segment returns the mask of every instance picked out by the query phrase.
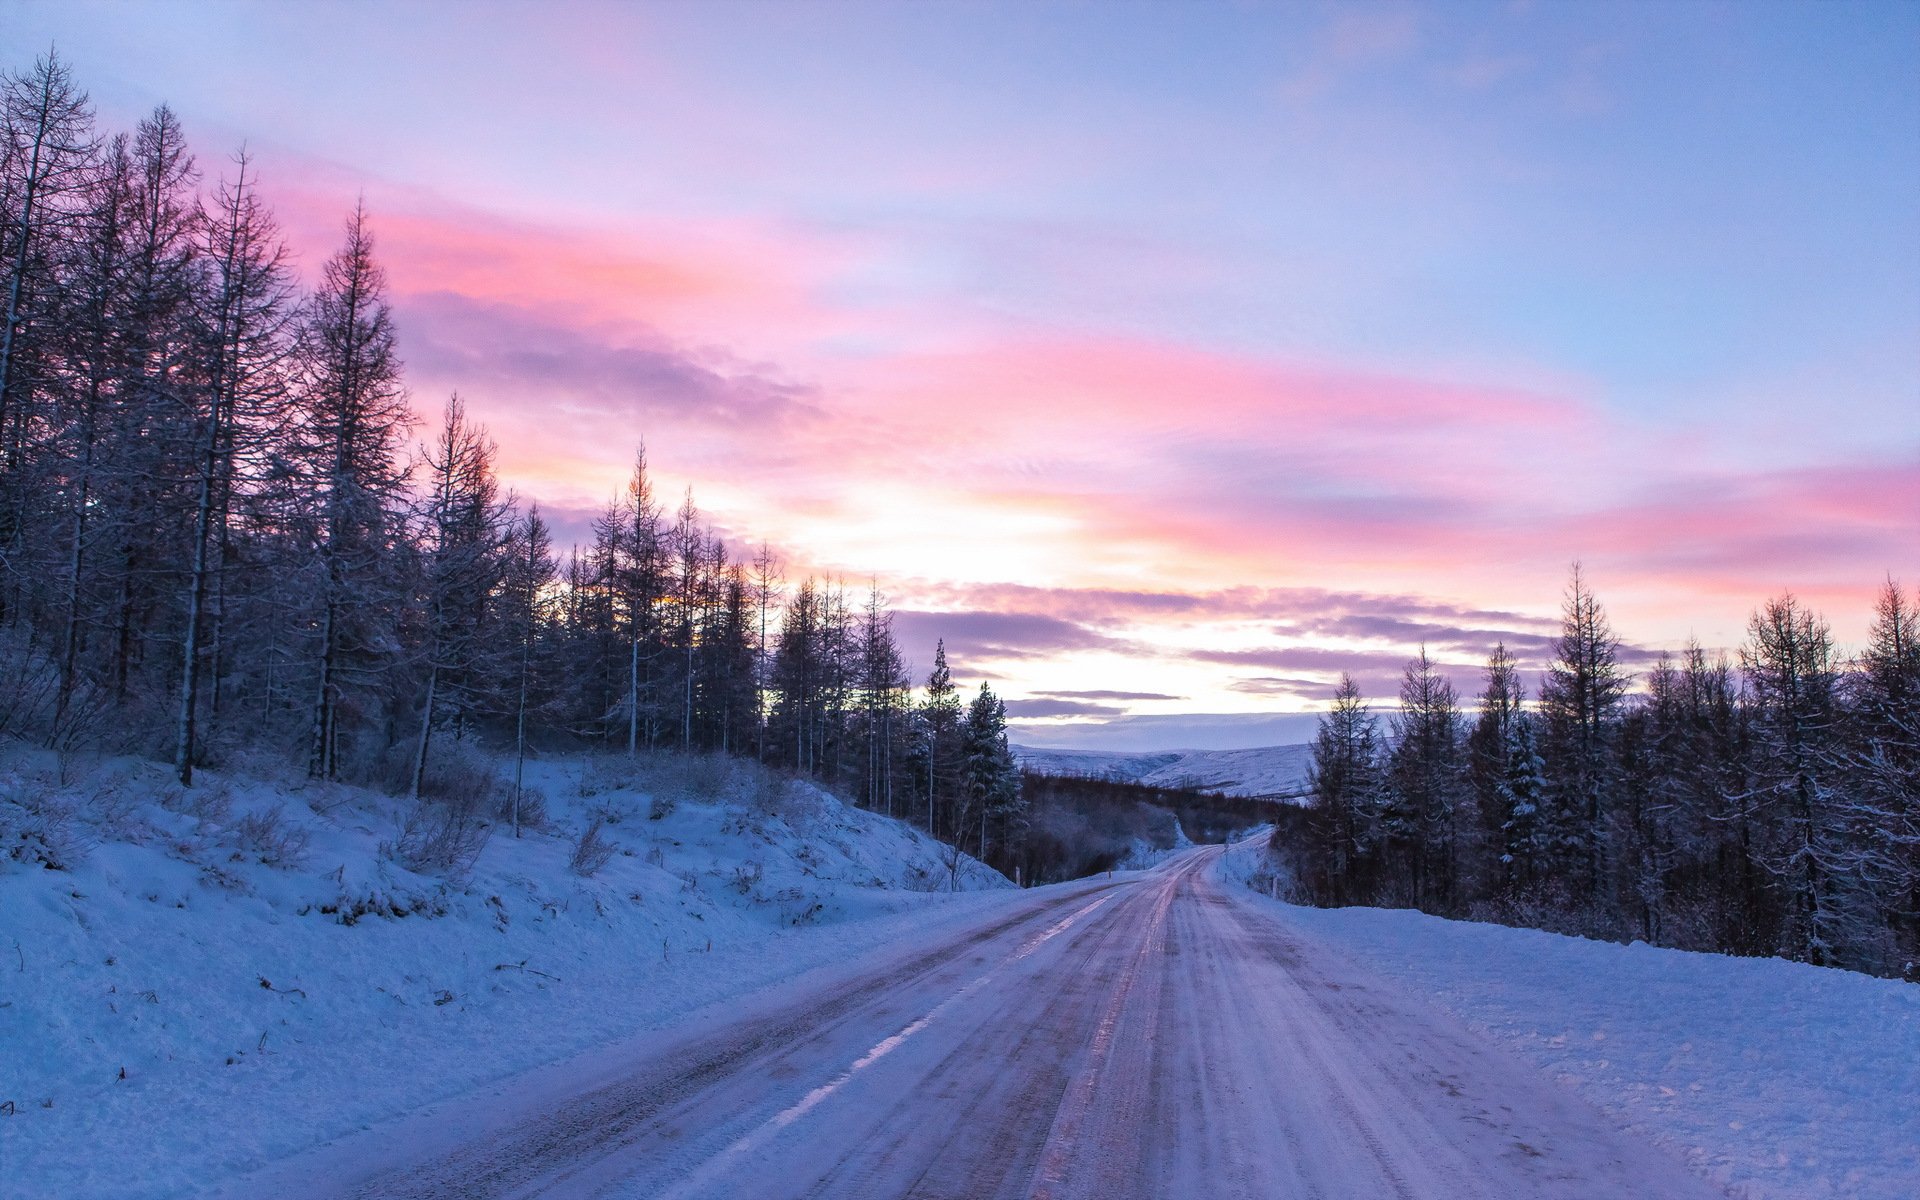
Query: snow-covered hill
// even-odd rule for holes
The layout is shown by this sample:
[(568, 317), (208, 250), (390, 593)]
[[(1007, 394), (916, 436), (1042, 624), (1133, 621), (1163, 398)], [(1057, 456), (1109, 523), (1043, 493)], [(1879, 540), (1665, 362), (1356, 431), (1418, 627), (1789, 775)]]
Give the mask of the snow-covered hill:
[[(531, 771), (545, 816), (518, 841), (497, 829), (468, 871), (411, 870), (402, 801), (357, 788), (211, 777), (184, 791), (152, 764), (115, 762), (64, 788), (29, 766), (0, 769), (0, 1162), (0, 1197), (165, 1196), (435, 1098), (620, 1037), (698, 1006), (979, 912), (1018, 895), (1004, 878), (962, 857), (955, 894), (943, 848), (904, 824), (848, 807), (817, 789), (723, 759), (671, 758), (550, 763)], [(611, 851), (590, 877), (575, 867), (582, 834), (596, 818)]]
[(1024, 767), (1049, 774), (1107, 778), (1159, 787), (1177, 787), (1220, 792), (1236, 796), (1295, 797), (1305, 786), (1311, 750), (1308, 745), (1284, 745), (1245, 749), (1147, 752), (1136, 753), (1056, 749), (1021, 746), (1012, 748)]

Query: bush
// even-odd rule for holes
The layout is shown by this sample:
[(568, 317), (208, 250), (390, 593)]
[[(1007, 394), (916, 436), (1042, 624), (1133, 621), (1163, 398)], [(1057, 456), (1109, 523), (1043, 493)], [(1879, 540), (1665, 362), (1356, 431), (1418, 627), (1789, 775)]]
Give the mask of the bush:
[(606, 865), (617, 851), (617, 845), (602, 834), (603, 820), (596, 816), (588, 825), (576, 841), (569, 862), (570, 869), (580, 877), (591, 878)]
[(249, 813), (232, 827), (230, 838), (236, 849), (263, 864), (284, 869), (296, 869), (304, 864), (310, 839), (310, 831), (286, 820), (283, 808), (276, 806), (263, 813)]
[[(521, 828), (537, 832), (547, 829), (551, 823), (544, 792), (530, 787), (523, 787), (520, 792), (518, 817)], [(510, 826), (514, 818), (514, 790), (509, 782), (498, 788), (494, 809), (494, 820)]]
[(424, 798), (410, 807), (402, 822), (398, 839), (391, 847), (394, 856), (411, 870), (438, 874), (455, 881), (462, 880), (469, 874), (491, 835), (492, 827), (483, 819), (484, 813), (479, 797), (470, 793), (441, 800)]
[(732, 877), (729, 883), (742, 896), (750, 896), (760, 884), (763, 878), (764, 870), (760, 862), (751, 860), (735, 866)]
[(750, 795), (752, 807), (761, 816), (782, 822), (795, 831), (801, 831), (813, 824), (821, 813), (820, 795), (810, 786), (794, 778), (764, 768), (753, 777)]
[(95, 842), (79, 819), (76, 805), (47, 785), (15, 779), (0, 780), (0, 853), (15, 861), (54, 870), (73, 870), (83, 862)]

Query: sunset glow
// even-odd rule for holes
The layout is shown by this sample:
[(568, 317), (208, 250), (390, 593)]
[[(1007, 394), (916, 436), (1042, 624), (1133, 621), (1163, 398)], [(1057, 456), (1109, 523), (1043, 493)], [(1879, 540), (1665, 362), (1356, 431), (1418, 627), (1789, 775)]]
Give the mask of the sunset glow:
[(1380, 697), (1423, 643), (1467, 689), (1496, 638), (1539, 666), (1569, 564), (1578, 560), (1631, 648), (1737, 644), (1753, 607), (1790, 588), (1857, 643), (1885, 577), (1920, 583), (1920, 11), (1908, 4), (1074, 6), (476, 5), (462, 10), (377, 6), (34, 4), (0, 9), (0, 38), (16, 52), (57, 41), (115, 127), (166, 101), (180, 113), (210, 177), (245, 140), (306, 271), (334, 248), (341, 217), (363, 193), (393, 295), (415, 408), (430, 414), (455, 390), (499, 441), (501, 477), (551, 515), (564, 547), (622, 485), (643, 439), (665, 495), (688, 486), (720, 532), (773, 543), (792, 577), (818, 571), (889, 595), (918, 676), (944, 636), (960, 680), (993, 679), (1028, 740), (1065, 743), (1116, 717), (1316, 711), (1344, 668)]

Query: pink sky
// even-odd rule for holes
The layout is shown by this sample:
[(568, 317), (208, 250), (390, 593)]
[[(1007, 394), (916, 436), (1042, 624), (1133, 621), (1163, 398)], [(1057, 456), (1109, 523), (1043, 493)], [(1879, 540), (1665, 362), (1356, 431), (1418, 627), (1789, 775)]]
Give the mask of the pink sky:
[(58, 41), (112, 125), (172, 102), (217, 173), (231, 144), (250, 141), (281, 219), (309, 270), (331, 249), (342, 214), (364, 193), (389, 276), (416, 405), (429, 412), (456, 389), (500, 441), (502, 474), (574, 535), (620, 485), (643, 438), (665, 495), (688, 484), (719, 529), (778, 546), (794, 574), (815, 570), (886, 591), (920, 672), (943, 634), (964, 678), (991, 678), (1029, 717), (1313, 710), (1345, 664), (1378, 696), (1423, 641), (1467, 688), (1495, 637), (1539, 660), (1570, 564), (1578, 559), (1635, 654), (1687, 639), (1734, 647), (1757, 603), (1792, 588), (1857, 644), (1884, 578), (1920, 585), (1920, 273), (1920, 10), (1900, 5), (1638, 9), (1645, 21), (1582, 6), (1145, 6), (1111, 14), (1066, 6), (481, 6), (454, 22), (435, 6), (100, 6), (28, 3), (0, 15), (0, 40), (19, 47)]

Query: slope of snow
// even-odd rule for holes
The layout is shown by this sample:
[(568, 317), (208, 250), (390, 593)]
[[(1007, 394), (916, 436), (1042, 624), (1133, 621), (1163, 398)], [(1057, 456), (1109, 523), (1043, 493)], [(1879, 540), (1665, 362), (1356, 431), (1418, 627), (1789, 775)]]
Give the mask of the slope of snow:
[[(116, 764), (65, 790), (21, 771), (0, 776), (0, 985), (0, 1197), (175, 1196), (385, 1116), (646, 1028), (702, 1005), (1002, 906), (1020, 896), (998, 875), (966, 859), (954, 894), (938, 846), (903, 824), (847, 807), (810, 785), (775, 786), (749, 769), (670, 760), (637, 771), (619, 762), (548, 764), (534, 773), (549, 810), (549, 832), (491, 839), (463, 884), (409, 871), (392, 854), (401, 805), (379, 794), (340, 787), (209, 780), (183, 793), (150, 765)], [(618, 850), (591, 879), (569, 870), (575, 835), (597, 813)], [(59, 842), (70, 869), (47, 869), (18, 848)], [(286, 843), (261, 835), (261, 818), (275, 811)]]
[[(1595, 941), (1393, 910), (1300, 908), (1265, 900), (1288, 924), (1344, 952), (1380, 976), (1424, 994), (1476, 1029), (1486, 1032), (1601, 1108), (1621, 1126), (1665, 1145), (1733, 1194), (1759, 1200), (1907, 1200), (1920, 1195), (1920, 987), (1782, 960), (1738, 958)], [(1262, 838), (1232, 847), (1221, 869), (1265, 892)]]
[(1289, 796), (1304, 788), (1311, 747), (1306, 745), (1283, 745), (1235, 750), (1205, 750), (1131, 753), (1014, 746), (1014, 753), (1024, 767), (1041, 773), (1111, 779), (1159, 787), (1213, 791), (1235, 796)]

